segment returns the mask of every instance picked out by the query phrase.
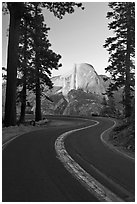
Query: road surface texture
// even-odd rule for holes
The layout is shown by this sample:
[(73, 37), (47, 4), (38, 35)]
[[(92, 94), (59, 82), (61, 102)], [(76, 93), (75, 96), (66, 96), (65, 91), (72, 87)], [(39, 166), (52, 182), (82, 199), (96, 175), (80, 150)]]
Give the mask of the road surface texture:
[[(92, 122), (83, 123), (83, 125), (73, 125), (77, 124), (76, 120), (70, 118), (73, 124), (71, 127), (51, 127), (25, 134), (12, 141), (3, 151), (2, 184), (3, 182), (2, 191), (2, 201), (5, 202), (78, 202), (98, 202), (98, 199), (87, 191), (64, 167), (63, 165), (56, 156), (54, 144), (58, 136), (65, 132), (78, 127), (92, 124)], [(100, 123), (99, 125), (86, 130), (80, 131), (67, 137), (65, 141), (65, 146), (70, 155), (88, 172), (98, 180), (120, 196), (126, 200), (132, 200), (132, 196), (134, 195), (134, 162), (111, 150), (100, 141), (100, 134), (106, 129), (113, 125), (112, 121), (105, 119), (97, 119)], [(104, 175), (104, 174), (113, 181), (111, 183)], [(94, 167), (100, 170), (97, 172)], [(99, 174), (102, 172), (103, 176)], [(119, 185), (115, 185), (116, 182)]]
[(100, 136), (103, 130), (108, 128), (113, 125), (113, 121), (103, 118), (104, 119), (95, 119), (101, 123), (97, 126), (93, 126), (90, 130), (88, 129), (73, 133), (65, 139), (65, 147), (69, 155), (82, 167), (91, 175), (101, 183), (121, 198), (126, 201), (134, 201), (135, 187), (135, 165), (134, 160), (127, 158), (118, 152), (108, 148), (105, 144), (101, 141)]

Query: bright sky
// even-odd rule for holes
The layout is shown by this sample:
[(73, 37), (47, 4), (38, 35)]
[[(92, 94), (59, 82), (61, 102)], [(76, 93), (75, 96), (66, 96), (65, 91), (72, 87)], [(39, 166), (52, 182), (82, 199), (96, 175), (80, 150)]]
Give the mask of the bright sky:
[[(103, 46), (107, 37), (111, 36), (111, 33), (108, 28), (108, 21), (106, 18), (107, 11), (109, 11), (108, 2), (88, 2), (83, 4), (85, 10), (77, 8), (73, 14), (66, 14), (62, 20), (57, 19), (53, 14), (46, 10), (44, 10), (44, 14), (46, 25), (52, 29), (49, 31), (49, 35), (48, 37), (52, 45), (51, 49), (58, 54), (62, 56), (61, 62), (63, 66), (57, 71), (53, 71), (53, 75), (65, 74), (70, 71), (73, 67), (75, 63), (88, 63), (94, 66), (95, 69), (98, 74), (105, 74), (105, 68), (108, 64), (108, 58), (109, 56), (107, 50)], [(3, 52), (2, 61), (2, 66), (6, 66), (7, 45), (8, 41), (6, 34), (6, 29), (8, 28), (9, 20), (8, 14), (2, 17), (3, 24), (2, 35)]]

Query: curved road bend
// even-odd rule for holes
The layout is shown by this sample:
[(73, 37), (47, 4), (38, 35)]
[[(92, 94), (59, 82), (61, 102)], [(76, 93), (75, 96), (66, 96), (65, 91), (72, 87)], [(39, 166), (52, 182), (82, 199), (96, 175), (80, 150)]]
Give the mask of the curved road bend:
[[(56, 157), (54, 146), (56, 138), (61, 134), (75, 127), (67, 127), (50, 128), (25, 134), (25, 135), (18, 138), (11, 142), (3, 151), (3, 201), (12, 202), (18, 201), (19, 202), (30, 202), (39, 201), (52, 202), (71, 201), (75, 202), (98, 201), (95, 197), (88, 192), (76, 179), (71, 176)], [(99, 125), (83, 131), (78, 132), (69, 136), (65, 141), (66, 148), (70, 155), (93, 176), (105, 185), (125, 199), (130, 200), (134, 191), (134, 163), (109, 149), (99, 140), (99, 133), (113, 125), (111, 121), (104, 119), (96, 119), (100, 121)], [(110, 183), (107, 179), (97, 174), (91, 166), (93, 165), (114, 181)], [(123, 188), (129, 190), (131, 194), (129, 199), (129, 193), (127, 196), (127, 191), (123, 192)], [(118, 183), (118, 186), (114, 185), (114, 182)], [(89, 125), (89, 121), (85, 124)], [(120, 189), (122, 184), (122, 190)]]
[[(74, 129), (80, 127), (80, 125), (73, 125), (77, 124), (77, 120), (71, 119), (71, 121), (74, 120), (72, 125), (69, 127), (53, 127), (25, 134), (23, 136), (19, 137), (14, 140), (3, 150), (3, 154), (2, 183), (3, 183), (2, 190), (2, 201), (5, 202), (72, 202), (94, 202), (98, 201), (97, 198), (92, 195), (67, 171), (59, 160), (56, 156), (54, 145), (55, 145), (55, 141), (59, 135), (69, 130)], [(85, 125), (90, 124), (86, 122)]]
[(89, 129), (82, 130), (78, 132), (73, 133), (65, 139), (65, 147), (69, 155), (87, 171), (91, 175), (101, 183), (121, 198), (126, 201), (134, 201), (135, 187), (135, 165), (134, 161), (130, 159), (125, 157), (121, 154), (116, 151), (109, 148), (101, 141), (100, 136), (102, 132), (110, 127), (114, 124), (111, 120), (104, 118), (93, 118), (101, 123), (100, 124)]

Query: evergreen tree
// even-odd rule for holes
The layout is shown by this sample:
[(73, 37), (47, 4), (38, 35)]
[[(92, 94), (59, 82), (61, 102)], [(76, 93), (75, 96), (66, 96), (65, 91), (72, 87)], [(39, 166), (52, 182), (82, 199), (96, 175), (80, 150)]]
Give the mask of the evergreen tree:
[(58, 69), (61, 65), (62, 64), (58, 64), (59, 60), (62, 56), (58, 55), (51, 50), (50, 49), (51, 44), (50, 44), (48, 39), (47, 38), (49, 29), (44, 22), (44, 17), (43, 17), (39, 3), (31, 3), (30, 5), (33, 12), (32, 18), (33, 18), (31, 26), (31, 35), (33, 43), (32, 42), (32, 47), (33, 53), (31, 57), (31, 62), (32, 72), (29, 79), (30, 80), (29, 84), (32, 84), (31, 89), (33, 89), (36, 95), (36, 104), (35, 119), (36, 121), (41, 120), (41, 98), (42, 90), (43, 86), (41, 85), (45, 84), (52, 88), (52, 83), (50, 79), (52, 69)]
[(19, 77), (17, 85), (22, 87), (21, 91), (19, 91), (19, 95), (18, 93), (21, 103), (21, 110), (19, 122), (21, 123), (25, 121), (25, 117), (26, 101), (26, 95), (27, 89), (29, 85), (28, 81), (30, 74), (31, 70), (30, 69), (29, 62), (31, 58), (31, 55), (32, 51), (31, 46), (32, 42), (30, 36), (30, 27), (31, 17), (27, 18), (22, 18), (20, 27), (21, 33), (19, 41), (18, 65), (18, 69), (17, 70), (20, 74), (21, 77)]
[(16, 81), (17, 71), (18, 53), (18, 45), (19, 37), (20, 33), (19, 32), (20, 22), (23, 15), (24, 10), (24, 6), (22, 2), (20, 3), (9, 3), (11, 2), (7, 3), (7, 7), (10, 13), (10, 20), (9, 35), (8, 50), (7, 69), (7, 76), (6, 93), (5, 112), (5, 118), (4, 120), (5, 126), (16, 125)]
[[(6, 92), (5, 113), (5, 118), (4, 120), (5, 126), (16, 125), (16, 98), (17, 78), (17, 74), (18, 54), (18, 50), (20, 31), (20, 26), (21, 20), (24, 16), (26, 9), (26, 3), (20, 2), (8, 2), (7, 4), (6, 2), (7, 8), (4, 4), (3, 8), (3, 12), (7, 11), (8, 10), (10, 14), (9, 36), (8, 49), (7, 71), (7, 79)], [(46, 2), (48, 3), (39, 2), (38, 5), (47, 9), (54, 13), (55, 16), (61, 19), (66, 13), (72, 13), (74, 12), (74, 8), (75, 6), (80, 7), (83, 5), (81, 3), (69, 2), (64, 2), (54, 3)], [(37, 84), (39, 84), (38, 80), (37, 79)]]
[(25, 118), (26, 98), (26, 93), (27, 89), (32, 90), (35, 92), (36, 96), (36, 119), (37, 121), (41, 119), (41, 102), (42, 84), (44, 83), (50, 87), (51, 88), (52, 87), (52, 83), (49, 77), (51, 74), (50, 68), (51, 69), (55, 68), (56, 69), (61, 65), (57, 64), (61, 56), (56, 54), (51, 50), (49, 48), (51, 45), (48, 40), (47, 37), (49, 28), (47, 28), (43, 21), (45, 21), (41, 12), (41, 8), (39, 7), (39, 3), (30, 3), (26, 5), (27, 7), (27, 11), (29, 15), (29, 19), (23, 18), (22, 18), (20, 27), (21, 33), (19, 43), (19, 53), (18, 74), (19, 72), (18, 84), (21, 90), (18, 94), (21, 102), (21, 111), (19, 123), (24, 122)]
[(109, 6), (112, 10), (112, 11), (107, 13), (107, 18), (112, 20), (109, 24), (109, 29), (114, 31), (115, 35), (114, 37), (109, 37), (106, 41), (104, 46), (109, 52), (110, 56), (109, 61), (110, 65), (106, 68), (106, 71), (110, 73), (112, 75), (112, 79), (113, 81), (110, 85), (108, 91), (109, 95), (113, 95), (113, 91), (117, 91), (120, 87), (124, 87), (124, 99), (125, 115), (126, 117), (130, 116), (131, 112), (131, 104), (132, 92), (134, 89), (134, 68), (135, 46), (135, 3), (133, 2), (111, 2), (110, 1)]

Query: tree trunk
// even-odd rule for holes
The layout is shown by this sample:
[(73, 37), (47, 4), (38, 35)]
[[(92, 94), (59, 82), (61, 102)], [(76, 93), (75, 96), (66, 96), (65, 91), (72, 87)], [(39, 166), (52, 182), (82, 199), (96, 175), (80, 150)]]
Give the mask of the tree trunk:
[(131, 42), (130, 26), (130, 19), (131, 13), (130, 8), (128, 2), (127, 5), (127, 47), (126, 62), (126, 70), (125, 74), (126, 72), (125, 88), (125, 117), (129, 117), (131, 114), (131, 99), (130, 84), (130, 58), (131, 48), (130, 50)]
[[(17, 9), (14, 8), (16, 7), (15, 2), (13, 6), (12, 4), (12, 9), (10, 6), (10, 22), (9, 35), (8, 50), (7, 69), (7, 78), (6, 93), (5, 112), (5, 121), (4, 119), (5, 126), (15, 126), (16, 124), (16, 82), (17, 70), (18, 52), (19, 31), (19, 29), (21, 17), (20, 15), (17, 15)], [(13, 3), (8, 3), (11, 4)], [(18, 12), (19, 14), (19, 11)]]
[(25, 19), (25, 26), (24, 30), (25, 28), (24, 39), (24, 56), (23, 71), (23, 87), (21, 95), (21, 111), (20, 118), (19, 122), (22, 123), (26, 122), (25, 121), (25, 117), (26, 103), (26, 76), (27, 72), (26, 74), (27, 70), (27, 23)]
[(26, 103), (26, 81), (24, 81), (23, 87), (21, 95), (21, 112), (20, 116), (19, 123), (24, 123), (25, 121), (25, 117)]
[[(39, 61), (38, 56), (39, 46), (38, 42), (39, 30), (37, 25), (36, 24), (35, 35), (35, 39), (34, 37), (35, 45), (35, 70), (36, 68), (35, 72), (36, 76), (35, 75), (36, 81), (36, 102), (35, 117), (35, 121), (37, 121), (41, 120), (42, 116), (41, 118), (41, 92), (40, 85), (39, 70)], [(35, 16), (37, 19), (38, 11), (38, 3), (36, 3), (35, 6)]]
[(38, 67), (36, 67), (36, 108), (35, 112), (36, 110), (35, 115), (35, 120), (37, 121), (41, 120), (41, 95), (40, 86), (39, 71)]

